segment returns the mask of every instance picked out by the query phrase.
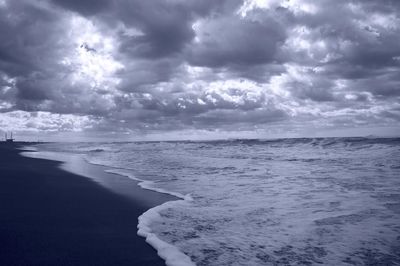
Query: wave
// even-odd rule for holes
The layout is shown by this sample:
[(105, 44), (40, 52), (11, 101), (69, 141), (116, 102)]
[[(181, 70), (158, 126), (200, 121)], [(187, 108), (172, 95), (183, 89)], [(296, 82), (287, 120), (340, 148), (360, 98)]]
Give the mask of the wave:
[(130, 173), (123, 171), (123, 169), (108, 169), (110, 170), (105, 170), (105, 172), (119, 175), (124, 176), (139, 182), (138, 185), (144, 189), (155, 191), (161, 193), (168, 194), (187, 201), (193, 201), (193, 198), (189, 195), (191, 194), (184, 195), (180, 193), (169, 191), (159, 188), (155, 187), (155, 183), (154, 181), (144, 180), (137, 178)]
[(167, 266), (195, 266), (195, 263), (185, 254), (176, 247), (162, 240), (152, 231), (151, 226), (153, 222), (161, 219), (160, 212), (172, 207), (178, 207), (191, 201), (194, 199), (189, 195), (185, 195), (155, 187), (153, 181), (144, 180), (137, 178), (130, 173), (124, 172), (120, 170), (110, 169), (105, 172), (124, 176), (139, 182), (138, 185), (144, 189), (155, 191), (161, 193), (168, 194), (179, 198), (178, 200), (170, 201), (149, 209), (138, 218), (138, 230), (137, 234), (145, 238), (147, 243), (156, 249), (159, 256), (164, 259)]
[(305, 138), (288, 138), (266, 139), (234, 139), (218, 140), (196, 141), (175, 141), (157, 142), (160, 143), (168, 143), (183, 144), (187, 145), (192, 144), (200, 145), (195, 148), (202, 149), (210, 149), (214, 146), (226, 147), (231, 146), (268, 146), (291, 147), (300, 145), (324, 148), (334, 148), (338, 146), (365, 147), (368, 145), (380, 144), (385, 145), (400, 145), (400, 137), (379, 137), (369, 136), (367, 137), (327, 137)]
[(87, 151), (90, 152), (102, 152), (106, 150), (99, 148), (98, 149), (94, 149)]
[(171, 201), (163, 204), (150, 209), (141, 215), (138, 219), (138, 235), (144, 237), (147, 243), (154, 247), (157, 251), (158, 255), (165, 260), (166, 265), (171, 266), (195, 266), (196, 264), (185, 254), (176, 247), (166, 242), (161, 240), (152, 230), (150, 225), (156, 220), (162, 219), (159, 213), (163, 210), (180, 205), (181, 201)]
[[(122, 168), (120, 169), (114, 168), (116, 169), (107, 169), (105, 172), (127, 177), (138, 182), (139, 186), (144, 189), (154, 191), (159, 193), (168, 194), (177, 198), (177, 200), (169, 201), (148, 210), (138, 217), (137, 234), (145, 238), (145, 241), (157, 250), (157, 254), (163, 259), (164, 259), (167, 266), (195, 266), (195, 263), (186, 254), (179, 250), (179, 248), (168, 243), (160, 239), (157, 235), (151, 228), (151, 224), (161, 219), (160, 212), (169, 208), (177, 207), (190, 204), (194, 199), (188, 194), (185, 195), (180, 193), (170, 191), (160, 188), (155, 187), (155, 181), (144, 180), (137, 178), (131, 173)], [(56, 153), (58, 157), (57, 158), (63, 161), (68, 159), (62, 157), (69, 155), (62, 152), (44, 151), (32, 146), (23, 147), (23, 155), (29, 157), (37, 158), (54, 159), (54, 155), (51, 153)], [(85, 161), (87, 163), (94, 165), (105, 166), (109, 165), (91, 162), (88, 158), (82, 157)], [(102, 152), (102, 149), (94, 149), (95, 152)], [(91, 152), (94, 150), (86, 149), (87, 152)], [(82, 150), (81, 147), (79, 153)]]
[[(126, 176), (137, 181), (142, 188), (175, 196), (177, 200), (167, 202), (143, 213), (139, 219), (138, 234), (144, 237), (170, 265), (192, 265), (194, 261), (200, 265), (249, 265), (282, 264), (285, 260), (289, 264), (318, 264), (339, 265), (349, 256), (362, 264), (363, 254), (359, 247), (367, 245), (368, 249), (388, 252), (396, 241), (391, 238), (398, 236), (396, 227), (399, 216), (395, 213), (399, 199), (389, 195), (398, 195), (400, 138), (369, 138), (308, 138), (267, 140), (263, 139), (243, 140), (148, 142), (73, 144), (56, 144), (50, 149), (83, 154), (88, 163), (101, 165), (111, 168), (107, 172)], [(339, 217), (359, 217), (360, 213), (374, 213), (369, 210), (379, 210), (379, 215), (370, 215), (363, 219), (334, 218)], [(357, 232), (348, 237), (348, 233), (354, 230), (353, 223), (357, 223)], [(334, 224), (325, 221), (340, 221)], [(384, 234), (378, 231), (384, 227)]]

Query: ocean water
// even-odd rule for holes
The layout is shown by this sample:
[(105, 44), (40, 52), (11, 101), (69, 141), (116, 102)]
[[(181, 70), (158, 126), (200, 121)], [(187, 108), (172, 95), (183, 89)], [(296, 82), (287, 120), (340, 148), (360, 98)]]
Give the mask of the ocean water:
[(38, 145), (39, 150), (82, 154), (89, 163), (104, 165), (110, 167), (109, 171), (142, 181), (142, 187), (174, 195), (182, 199), (163, 204), (147, 211), (139, 219), (139, 233), (159, 251), (160, 256), (167, 260), (167, 265), (381, 265), (400, 265), (400, 139), (344, 138), (321, 138), (317, 139), (243, 140), (196, 142), (58, 143)]

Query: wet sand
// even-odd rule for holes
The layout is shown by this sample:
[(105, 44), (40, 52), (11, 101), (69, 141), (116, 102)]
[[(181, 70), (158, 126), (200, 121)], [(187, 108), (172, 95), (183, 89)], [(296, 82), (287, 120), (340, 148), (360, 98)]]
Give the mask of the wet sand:
[(165, 265), (163, 260), (158, 257), (156, 251), (146, 243), (144, 238), (137, 236), (137, 218), (146, 210), (172, 198), (162, 194), (144, 190), (138, 187), (134, 181), (119, 176), (103, 173), (101, 167), (89, 166), (82, 170), (84, 175), (78, 175), (64, 170), (59, 167), (68, 168), (68, 164), (63, 164), (59, 161), (22, 157), (17, 149), (18, 144), (8, 145), (0, 143), (0, 265)]

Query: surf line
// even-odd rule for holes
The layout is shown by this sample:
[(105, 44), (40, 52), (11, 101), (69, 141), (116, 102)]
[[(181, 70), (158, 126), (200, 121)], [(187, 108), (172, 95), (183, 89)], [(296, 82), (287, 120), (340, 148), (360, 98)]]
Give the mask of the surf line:
[(174, 196), (178, 198), (177, 200), (169, 201), (157, 206), (151, 208), (138, 217), (137, 234), (145, 238), (146, 242), (156, 249), (159, 256), (164, 259), (167, 266), (194, 266), (196, 265), (189, 256), (180, 251), (178, 247), (172, 245), (160, 239), (152, 230), (150, 226), (154, 221), (161, 220), (162, 218), (160, 214), (163, 210), (173, 207), (186, 205), (194, 200), (189, 194), (185, 195), (178, 193), (169, 191), (155, 187), (153, 181), (144, 180), (137, 178), (131, 174), (123, 171), (113, 170), (104, 170), (109, 173), (116, 174), (127, 177), (136, 181), (141, 188)]

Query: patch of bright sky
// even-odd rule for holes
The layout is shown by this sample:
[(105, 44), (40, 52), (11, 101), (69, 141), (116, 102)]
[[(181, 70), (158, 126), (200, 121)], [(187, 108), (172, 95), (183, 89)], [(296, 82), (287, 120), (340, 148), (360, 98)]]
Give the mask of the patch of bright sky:
[(28, 112), (19, 110), (0, 114), (0, 128), (5, 131), (27, 131), (27, 130), (35, 132), (45, 131), (48, 132), (67, 131), (78, 132), (92, 128), (98, 121), (91, 117), (87, 116), (83, 116), (68, 114), (56, 114), (48, 112)]
[(274, 7), (278, 7), (280, 6), (286, 8), (290, 10), (295, 14), (303, 13), (314, 14), (318, 13), (318, 7), (310, 2), (302, 0), (289, 0), (291, 1), (285, 0), (246, 0), (243, 4), (239, 9), (237, 13), (241, 15), (242, 17), (246, 17), (247, 13), (254, 9), (270, 9)]
[(314, 32), (313, 32), (308, 28), (304, 26), (298, 26), (291, 29), (287, 39), (284, 44), (283, 49), (289, 53), (299, 53), (299, 55), (303, 54), (303, 53), (307, 54), (307, 58), (323, 63), (327, 63), (332, 60), (337, 59), (338, 55), (329, 52), (329, 48), (326, 40), (320, 39), (313, 39)]
[(282, 73), (284, 74), (276, 75), (271, 77), (269, 83), (269, 88), (273, 93), (282, 97), (288, 97), (290, 93), (285, 89), (285, 84), (289, 81), (289, 77), (287, 73)]
[(381, 27), (385, 29), (398, 29), (400, 24), (400, 18), (393, 13), (391, 14), (384, 14), (377, 12), (366, 11), (361, 8), (363, 7), (359, 4), (352, 3), (348, 3), (347, 6), (349, 10), (360, 17), (363, 17), (364, 19), (361, 24), (367, 25), (365, 24)]
[(392, 29), (398, 29), (400, 26), (400, 18), (394, 14), (384, 15), (377, 13), (376, 13), (369, 17), (371, 24), (382, 27), (382, 28), (394, 30)]
[(198, 66), (192, 66), (188, 64), (184, 64), (185, 74), (188, 78), (197, 80), (207, 76), (214, 75), (215, 75), (214, 71), (210, 68)]
[(143, 36), (144, 34), (140, 29), (131, 27), (126, 27), (126, 25), (124, 23), (120, 22), (117, 27), (117, 32), (118, 32), (123, 35), (126, 36), (130, 37), (134, 37)]
[(71, 68), (73, 72), (72, 79), (73, 86), (76, 82), (80, 84), (85, 83), (91, 88), (94, 89), (105, 90), (111, 92), (115, 92), (115, 86), (119, 84), (120, 80), (113, 75), (118, 71), (123, 68), (122, 64), (114, 59), (113, 54), (115, 54), (117, 47), (117, 40), (111, 36), (106, 36), (99, 31), (91, 21), (79, 16), (74, 15), (71, 19), (71, 27), (70, 34), (73, 41), (72, 47), (73, 51), (67, 56), (62, 59), (60, 63)]
[(309, 39), (311, 34), (311, 32), (307, 27), (303, 26), (297, 26), (290, 30), (290, 34), (288, 34), (289, 36), (284, 45), (286, 49), (296, 52), (304, 51), (308, 51), (311, 47), (311, 43)]
[(0, 111), (2, 110), (11, 108), (13, 105), (11, 103), (3, 101), (0, 100)]
[(16, 85), (16, 78), (12, 78), (10, 77), (5, 73), (0, 72), (0, 79), (3, 83), (3, 84), (0, 88), (0, 92), (5, 93), (6, 93)]
[(199, 34), (198, 34), (201, 28), (202, 22), (201, 20), (196, 20), (198, 21), (194, 21), (196, 22), (192, 24), (192, 28), (194, 32), (196, 32), (195, 36), (193, 41), (196, 43), (199, 43), (200, 41)]
[(240, 105), (245, 103), (245, 101), (251, 101), (256, 102), (265, 96), (262, 88), (256, 83), (252, 81), (241, 79), (242, 80), (237, 80), (217, 81), (209, 83), (205, 92), (205, 93), (210, 100), (213, 101), (213, 94), (217, 95), (225, 101), (235, 103)]
[(281, 6), (293, 11), (295, 14), (300, 13), (316, 14), (318, 11), (318, 7), (310, 2), (302, 0), (292, 0), (288, 1), (282, 1), (282, 2)]

